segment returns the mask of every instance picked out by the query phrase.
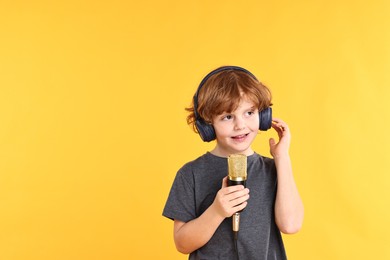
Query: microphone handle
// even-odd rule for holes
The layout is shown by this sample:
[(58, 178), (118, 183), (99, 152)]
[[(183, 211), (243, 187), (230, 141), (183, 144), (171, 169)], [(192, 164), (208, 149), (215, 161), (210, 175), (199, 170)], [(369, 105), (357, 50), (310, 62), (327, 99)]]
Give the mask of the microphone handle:
[[(246, 186), (246, 180), (230, 180), (228, 177), (228, 186), (243, 185), (245, 188)], [(235, 225), (239, 226), (239, 216), (234, 216), (238, 213), (242, 212), (244, 210), (241, 210), (239, 211), (233, 215), (233, 223), (238, 223)]]

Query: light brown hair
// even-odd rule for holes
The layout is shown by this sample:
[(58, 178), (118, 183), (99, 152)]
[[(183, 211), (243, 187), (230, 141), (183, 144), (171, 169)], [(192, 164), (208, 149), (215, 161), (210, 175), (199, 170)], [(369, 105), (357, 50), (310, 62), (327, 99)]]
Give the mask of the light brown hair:
[[(243, 71), (237, 70), (224, 70), (209, 77), (199, 91), (197, 98), (197, 114), (206, 122), (211, 124), (214, 117), (225, 112), (229, 113), (236, 110), (241, 100), (244, 98), (253, 103), (260, 111), (272, 105), (271, 101), (272, 97), (269, 89), (251, 75)], [(193, 99), (191, 106), (185, 109), (190, 113), (187, 117), (187, 122), (193, 129), (196, 133), (197, 130), (195, 126), (196, 116), (194, 112), (194, 101)]]

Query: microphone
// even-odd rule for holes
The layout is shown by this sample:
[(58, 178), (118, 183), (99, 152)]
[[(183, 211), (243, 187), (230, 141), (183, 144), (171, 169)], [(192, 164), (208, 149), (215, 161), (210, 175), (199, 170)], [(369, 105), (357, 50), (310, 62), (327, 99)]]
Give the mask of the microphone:
[[(242, 154), (233, 154), (228, 156), (228, 186), (240, 185), (244, 185), (245, 188), (246, 186), (247, 172), (247, 156)], [(232, 227), (234, 234), (235, 240), (237, 240), (238, 233), (239, 229), (240, 219), (240, 213), (241, 211), (234, 213), (232, 217)]]

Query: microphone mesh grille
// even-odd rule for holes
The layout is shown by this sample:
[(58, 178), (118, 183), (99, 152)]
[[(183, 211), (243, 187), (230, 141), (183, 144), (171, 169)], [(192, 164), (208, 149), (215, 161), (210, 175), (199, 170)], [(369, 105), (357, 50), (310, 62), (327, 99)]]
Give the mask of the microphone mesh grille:
[(233, 154), (228, 156), (228, 163), (229, 177), (234, 179), (235, 178), (241, 178), (246, 179), (247, 175), (247, 156), (242, 154)]

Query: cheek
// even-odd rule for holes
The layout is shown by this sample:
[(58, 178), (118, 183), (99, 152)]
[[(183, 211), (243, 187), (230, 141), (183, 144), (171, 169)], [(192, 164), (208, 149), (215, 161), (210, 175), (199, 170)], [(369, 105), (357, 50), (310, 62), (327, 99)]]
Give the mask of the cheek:
[(254, 130), (259, 129), (259, 117), (257, 116), (258, 117), (254, 117), (253, 120), (252, 119), (249, 123), (251, 129)]
[(220, 124), (214, 124), (213, 126), (216, 134), (217, 136), (222, 137), (228, 136), (230, 132), (228, 128), (228, 126), (227, 128), (225, 124), (225, 126), (221, 126)]

